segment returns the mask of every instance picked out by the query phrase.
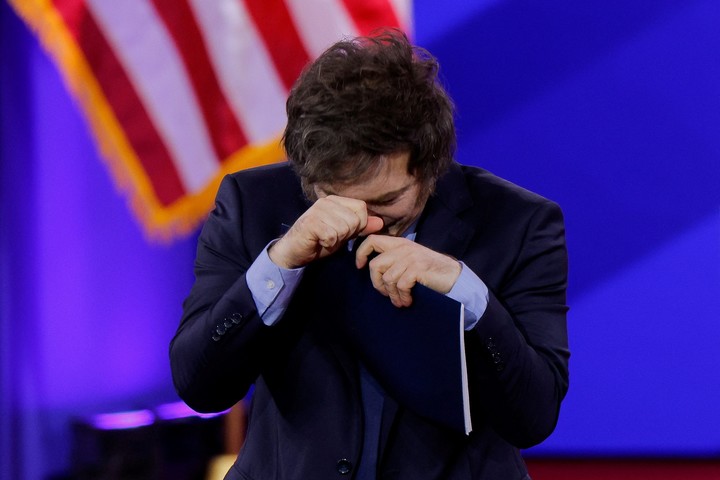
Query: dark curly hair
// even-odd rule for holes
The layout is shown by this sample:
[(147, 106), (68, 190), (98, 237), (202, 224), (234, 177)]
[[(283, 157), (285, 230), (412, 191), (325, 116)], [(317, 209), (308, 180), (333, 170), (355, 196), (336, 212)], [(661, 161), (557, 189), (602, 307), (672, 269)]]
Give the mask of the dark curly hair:
[(380, 165), (378, 159), (386, 155), (410, 152), (408, 171), (432, 191), (436, 180), (451, 163), (455, 148), (454, 108), (451, 100), (437, 78), (439, 66), (435, 58), (424, 49), (411, 45), (403, 32), (392, 30), (338, 42), (325, 51), (319, 58), (307, 66), (291, 90), (286, 106), (288, 121), (283, 137), (283, 143), (289, 160), (302, 180), (306, 193), (311, 194), (311, 185), (315, 183), (349, 183), (373, 172)]

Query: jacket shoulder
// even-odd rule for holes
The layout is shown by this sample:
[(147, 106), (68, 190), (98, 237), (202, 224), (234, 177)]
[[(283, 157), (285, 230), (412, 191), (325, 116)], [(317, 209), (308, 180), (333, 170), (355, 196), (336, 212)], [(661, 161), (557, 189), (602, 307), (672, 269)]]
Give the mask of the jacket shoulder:
[(299, 179), (290, 165), (286, 162), (282, 162), (241, 170), (230, 174), (225, 178), (234, 182), (243, 189), (265, 189), (272, 186), (274, 191), (288, 191), (288, 189), (294, 191), (301, 191)]
[(551, 204), (557, 208), (557, 204), (553, 201), (479, 167), (463, 165), (459, 165), (459, 169), (467, 186), (471, 196), (475, 202), (498, 204), (508, 204), (516, 208), (527, 208), (533, 210), (543, 204)]

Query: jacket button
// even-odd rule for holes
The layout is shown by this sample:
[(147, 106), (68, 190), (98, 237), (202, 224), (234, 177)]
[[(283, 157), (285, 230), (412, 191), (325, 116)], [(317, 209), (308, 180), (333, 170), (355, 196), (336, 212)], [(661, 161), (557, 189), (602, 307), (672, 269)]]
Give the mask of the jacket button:
[(237, 313), (233, 313), (230, 318), (231, 322), (236, 325), (240, 323), (242, 319), (243, 318), (241, 314)]
[(352, 470), (352, 466), (351, 462), (346, 459), (342, 459), (337, 462), (336, 468), (337, 467), (338, 474), (344, 475), (348, 475)]

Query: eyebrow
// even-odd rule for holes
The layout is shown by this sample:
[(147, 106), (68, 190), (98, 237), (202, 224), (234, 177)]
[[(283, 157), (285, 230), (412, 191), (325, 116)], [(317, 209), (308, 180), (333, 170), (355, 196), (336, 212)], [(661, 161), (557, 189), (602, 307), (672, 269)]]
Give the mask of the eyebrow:
[[(400, 196), (410, 189), (415, 184), (411, 183), (393, 191), (387, 192), (376, 198), (363, 200), (364, 201), (369, 204), (381, 204), (392, 200)], [(337, 195), (332, 189), (328, 188), (323, 188), (324, 193), (331, 195)]]

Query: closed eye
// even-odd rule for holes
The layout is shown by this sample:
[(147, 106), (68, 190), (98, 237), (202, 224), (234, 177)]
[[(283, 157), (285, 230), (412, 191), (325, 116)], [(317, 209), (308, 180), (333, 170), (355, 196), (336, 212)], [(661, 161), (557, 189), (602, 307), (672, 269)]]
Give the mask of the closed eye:
[(370, 203), (367, 204), (370, 206), (387, 206), (391, 205), (395, 203), (399, 200), (400, 197), (394, 197), (394, 198), (378, 201), (374, 201)]

